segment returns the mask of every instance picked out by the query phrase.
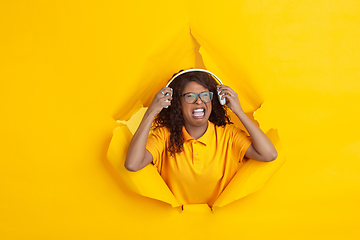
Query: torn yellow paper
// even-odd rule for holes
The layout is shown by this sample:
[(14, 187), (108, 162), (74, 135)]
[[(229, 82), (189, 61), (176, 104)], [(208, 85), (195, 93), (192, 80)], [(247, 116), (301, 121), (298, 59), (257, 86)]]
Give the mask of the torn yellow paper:
[[(1, 1), (0, 76), (0, 165), (0, 234), (2, 239), (157, 239), (280, 239), (302, 240), (307, 239), (360, 239), (359, 225), (360, 207), (360, 108), (360, 58), (360, 0), (316, 0), (299, 1), (269, 0), (117, 1), (79, 0), (49, 1), (14, 1)], [(255, 115), (265, 133), (269, 128), (277, 128), (288, 160), (262, 189), (223, 207), (217, 207), (212, 215), (201, 212), (198, 218), (191, 218), (197, 208), (185, 208), (182, 214), (171, 205), (132, 193), (123, 183), (117, 184), (109, 173), (106, 154), (117, 120), (127, 120), (139, 106), (146, 106), (154, 90), (165, 85), (169, 77), (180, 69), (205, 66), (198, 50), (200, 45), (215, 60), (225, 60), (230, 69), (236, 70), (237, 80), (217, 61), (216, 66), (223, 72), (224, 84), (233, 85), (245, 78), (255, 86), (256, 95), (265, 101)], [(190, 28), (199, 43), (194, 46)], [(218, 71), (205, 60), (208, 69)], [(183, 214), (191, 209), (191, 215)], [(144, 223), (139, 231), (139, 222)]]
[(111, 164), (125, 184), (133, 191), (144, 196), (152, 198), (166, 202), (170, 204), (174, 207), (180, 206), (179, 204), (153, 165), (150, 164), (144, 168), (139, 171), (135, 172), (131, 172), (125, 169), (124, 164), (126, 156), (128, 146), (132, 137), (132, 135), (130, 131), (126, 125), (120, 124), (113, 132), (113, 136), (108, 150), (107, 157)]
[[(150, 164), (143, 169), (137, 172), (131, 172), (125, 169), (124, 164), (128, 146), (132, 137), (132, 134), (126, 125), (121, 123), (113, 132), (113, 136), (108, 151), (107, 157), (113, 167), (124, 182), (131, 190), (141, 195), (162, 201), (170, 204), (174, 207), (181, 206), (175, 198), (153, 165)], [(278, 159), (269, 163), (250, 160), (243, 164), (240, 169), (213, 205), (213, 207), (222, 207), (236, 200), (246, 196), (260, 189), (279, 168), (281, 167), (285, 160), (281, 147), (280, 141), (276, 130), (272, 129), (266, 134), (274, 144), (278, 152)], [(146, 109), (143, 109), (127, 122), (131, 127), (133, 134), (136, 129)], [(189, 204), (192, 206), (184, 207), (184, 209), (190, 208), (196, 210), (198, 204)], [(201, 212), (203, 204), (199, 204), (198, 212)]]
[(277, 150), (278, 151), (278, 155), (277, 159), (271, 162), (262, 162), (250, 159), (244, 164), (241, 167), (227, 186), (222, 193), (218, 198), (213, 205), (213, 207), (221, 207), (261, 189), (264, 185), (279, 168), (284, 164), (285, 160), (284, 152), (282, 150), (280, 140), (276, 130), (271, 129), (266, 134), (272, 142)]

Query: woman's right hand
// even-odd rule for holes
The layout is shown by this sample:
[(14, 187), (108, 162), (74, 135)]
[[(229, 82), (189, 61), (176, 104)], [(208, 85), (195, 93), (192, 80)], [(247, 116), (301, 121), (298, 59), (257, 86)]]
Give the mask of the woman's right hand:
[(154, 119), (157, 114), (166, 106), (170, 106), (172, 98), (172, 89), (168, 87), (164, 87), (156, 94), (148, 108), (141, 122), (130, 143), (127, 154), (125, 162), (125, 167), (130, 171), (137, 171), (141, 169), (150, 163), (153, 159), (153, 158), (149, 151), (146, 150), (146, 145), (149, 133)]
[(171, 104), (172, 96), (173, 92), (171, 88), (169, 87), (163, 87), (155, 96), (152, 101), (147, 110), (155, 115), (159, 114), (162, 109), (166, 106), (170, 106)]
[(142, 120), (131, 141), (128, 149), (126, 158), (125, 163), (125, 168), (131, 171), (137, 171), (141, 169), (147, 165), (154, 159), (148, 150), (146, 150), (146, 145), (149, 133), (155, 117), (165, 106), (170, 106), (172, 98), (172, 89), (168, 87), (164, 87), (156, 94), (148, 108)]

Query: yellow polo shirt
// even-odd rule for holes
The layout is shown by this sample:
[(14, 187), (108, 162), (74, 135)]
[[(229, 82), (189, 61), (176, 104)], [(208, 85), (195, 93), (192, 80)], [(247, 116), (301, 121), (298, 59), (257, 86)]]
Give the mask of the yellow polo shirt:
[(166, 127), (159, 128), (152, 132), (149, 136), (146, 147), (153, 157), (153, 163), (157, 168), (160, 174), (174, 195), (181, 204), (202, 204), (206, 203), (212, 205), (236, 173), (248, 147), (252, 144), (250, 137), (242, 130), (233, 124), (229, 124), (224, 127), (218, 127), (209, 121), (208, 127), (204, 135), (195, 141), (189, 134), (183, 126), (184, 150), (180, 153), (171, 156), (168, 151), (170, 132)]

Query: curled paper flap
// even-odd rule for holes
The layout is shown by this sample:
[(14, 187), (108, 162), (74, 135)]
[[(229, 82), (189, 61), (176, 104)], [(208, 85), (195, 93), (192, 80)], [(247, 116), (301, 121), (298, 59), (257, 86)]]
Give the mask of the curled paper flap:
[(278, 151), (278, 155), (277, 159), (271, 162), (262, 162), (250, 159), (241, 167), (219, 197), (214, 203), (213, 207), (221, 207), (226, 205), (234, 201), (244, 197), (261, 189), (265, 184), (278, 170), (285, 162), (285, 158), (284, 154), (282, 150), (281, 143), (276, 129), (271, 129), (266, 134), (272, 142), (277, 150)]
[[(129, 129), (125, 124), (120, 123), (120, 126), (113, 131), (113, 136), (108, 150), (107, 157), (109, 161), (120, 177), (129, 189), (143, 196), (166, 202), (174, 207), (180, 206), (180, 204), (176, 199), (154, 166), (151, 163), (144, 168), (136, 172), (129, 172), (124, 166), (128, 146), (132, 138), (132, 134)], [(276, 130), (272, 129), (267, 132), (268, 136), (278, 150), (278, 158), (270, 163), (251, 160), (247, 161), (239, 170), (213, 205), (213, 207), (221, 207), (261, 189), (264, 185), (283, 164), (285, 159), (281, 150), (281, 144)], [(196, 206), (186, 206), (190, 209), (196, 208)]]
[[(108, 159), (119, 174), (121, 178), (130, 189), (138, 194), (168, 203), (175, 207), (180, 205), (154, 166), (150, 164), (143, 169), (137, 172), (130, 172), (125, 169), (124, 164), (127, 148), (130, 142), (132, 135), (128, 127), (134, 133), (142, 118), (144, 111), (139, 111), (136, 117), (129, 120), (129, 113), (126, 118), (120, 119), (127, 125), (122, 125), (114, 130), (112, 139), (108, 153)], [(225, 59), (231, 59), (230, 52), (222, 53), (220, 48), (205, 40), (202, 32), (197, 29), (191, 33), (194, 35), (193, 45), (189, 44), (188, 46), (195, 46), (199, 43), (199, 51), (206, 69), (214, 73), (222, 80), (225, 85), (231, 86), (237, 94), (244, 110), (251, 119), (258, 125), (260, 124), (253, 118), (253, 112), (261, 106), (263, 99), (249, 79), (244, 78), (243, 73), (229, 62)], [(279, 158), (273, 162), (267, 163), (250, 160), (243, 165), (216, 201), (213, 206), (223, 206), (254, 192), (260, 189), (281, 166), (285, 160), (280, 153)], [(148, 80), (147, 83), (152, 82), (151, 87), (147, 89), (145, 97), (142, 97), (142, 105), (147, 106), (160, 87), (166, 85), (164, 71), (161, 70), (161, 74), (157, 72), (156, 66), (150, 67), (146, 67), (144, 78)], [(279, 139), (276, 130), (272, 130), (267, 133), (274, 143), (279, 143)], [(235, 123), (244, 130), (246, 131), (240, 122), (234, 114), (229, 113)], [(169, 57), (171, 53), (164, 52), (165, 58)], [(133, 115), (139, 108), (139, 103), (136, 109), (131, 111)], [(191, 206), (187, 208), (196, 208), (196, 206)], [(197, 56), (191, 56), (194, 60)], [(279, 144), (276, 145), (279, 152)], [(169, 74), (168, 79), (173, 75)], [(135, 97), (140, 97), (140, 94)]]
[(132, 137), (131, 133), (127, 126), (122, 124), (113, 131), (113, 136), (108, 150), (107, 157), (109, 161), (120, 177), (124, 182), (128, 188), (137, 193), (144, 196), (162, 201), (170, 204), (174, 207), (178, 207), (180, 205), (171, 192), (159, 174), (154, 166), (150, 164), (144, 168), (139, 171), (135, 172), (131, 172), (127, 170), (124, 166), (127, 150)]

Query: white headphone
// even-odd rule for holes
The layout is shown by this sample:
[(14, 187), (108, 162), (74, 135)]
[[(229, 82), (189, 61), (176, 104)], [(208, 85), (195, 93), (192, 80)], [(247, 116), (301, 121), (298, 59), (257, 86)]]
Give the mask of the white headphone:
[[(187, 69), (189, 70), (185, 70), (177, 74), (170, 80), (166, 86), (167, 88), (175, 79), (175, 78), (183, 74), (190, 72), (204, 72), (210, 74), (222, 85), (223, 85), (222, 81), (214, 74), (209, 71), (202, 69)], [(225, 105), (226, 103), (226, 99), (221, 99), (221, 98), (224, 94), (219, 95), (221, 91), (218, 91), (218, 95), (219, 101), (221, 105)], [(169, 106), (165, 106), (166, 109)], [(167, 101), (169, 101), (168, 99)]]

